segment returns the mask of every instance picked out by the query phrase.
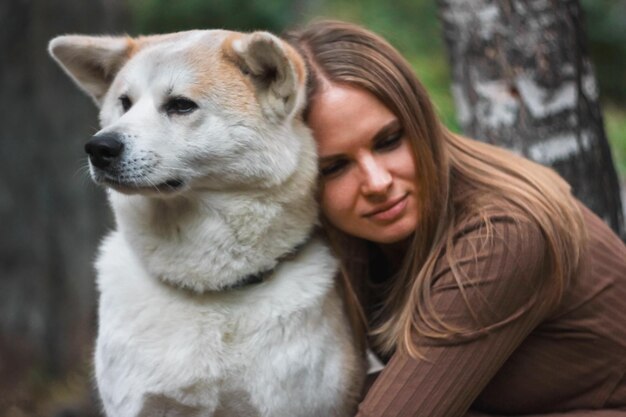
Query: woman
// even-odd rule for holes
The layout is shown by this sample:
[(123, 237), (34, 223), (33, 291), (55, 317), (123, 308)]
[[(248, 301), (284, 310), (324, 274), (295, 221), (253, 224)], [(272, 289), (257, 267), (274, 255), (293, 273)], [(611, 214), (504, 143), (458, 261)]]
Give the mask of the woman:
[(565, 414), (604, 416), (626, 415), (626, 247), (598, 218), (572, 198), (568, 185), (552, 171), (500, 149), (453, 134), (441, 125), (424, 89), (404, 59), (383, 39), (357, 26), (339, 22), (318, 22), (285, 37), (305, 57), (311, 74), (308, 87), (309, 105), (304, 115), (316, 138), (320, 157), (320, 199), (324, 226), (330, 241), (341, 260), (354, 294), (352, 310), (362, 307), (372, 347), (386, 365), (361, 402), (358, 416), (461, 416), (467, 413), (497, 415)]

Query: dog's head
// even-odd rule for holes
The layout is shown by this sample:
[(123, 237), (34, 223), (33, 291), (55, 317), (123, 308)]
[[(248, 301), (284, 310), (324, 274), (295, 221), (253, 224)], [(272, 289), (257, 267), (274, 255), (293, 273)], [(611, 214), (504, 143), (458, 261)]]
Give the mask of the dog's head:
[(50, 42), (50, 53), (78, 85), (91, 96), (100, 108), (101, 129), (85, 146), (94, 180), (123, 193), (168, 196), (201, 189), (240, 189), (273, 186), (286, 180), (298, 167), (303, 149), (310, 153), (310, 136), (299, 115), (303, 107), (306, 73), (302, 60), (284, 41), (264, 31), (247, 34), (217, 30), (208, 30), (135, 38), (124, 37), (60, 36)]

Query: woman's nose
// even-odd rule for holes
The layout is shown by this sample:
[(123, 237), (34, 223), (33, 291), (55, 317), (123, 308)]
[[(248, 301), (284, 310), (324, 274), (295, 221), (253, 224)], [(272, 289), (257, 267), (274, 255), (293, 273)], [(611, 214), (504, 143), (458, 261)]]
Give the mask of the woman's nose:
[(362, 163), (363, 178), (361, 187), (364, 195), (385, 194), (389, 189), (392, 183), (392, 176), (390, 173), (382, 163), (374, 158), (366, 158)]

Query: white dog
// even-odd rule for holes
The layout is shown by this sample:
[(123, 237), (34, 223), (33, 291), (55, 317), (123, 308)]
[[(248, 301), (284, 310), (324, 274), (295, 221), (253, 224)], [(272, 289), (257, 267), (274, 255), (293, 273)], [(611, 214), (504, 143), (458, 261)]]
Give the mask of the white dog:
[(97, 385), (108, 417), (202, 416), (346, 416), (354, 413), (364, 375), (364, 356), (356, 343), (335, 283), (338, 265), (325, 246), (312, 233), (317, 213), (314, 191), (317, 170), (314, 142), (300, 115), (304, 102), (305, 70), (302, 60), (285, 42), (263, 31), (250, 34), (213, 30), (136, 38), (118, 37), (61, 36), (50, 42), (50, 52), (71, 78), (100, 105), (101, 129), (86, 145), (93, 180), (106, 186), (118, 227), (103, 241), (98, 258), (99, 328), (95, 358)]

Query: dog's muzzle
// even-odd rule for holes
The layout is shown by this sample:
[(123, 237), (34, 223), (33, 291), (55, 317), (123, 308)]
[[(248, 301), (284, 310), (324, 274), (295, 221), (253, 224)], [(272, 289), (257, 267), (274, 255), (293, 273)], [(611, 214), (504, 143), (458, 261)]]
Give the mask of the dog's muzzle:
[(120, 157), (124, 148), (123, 142), (119, 139), (119, 135), (115, 133), (105, 133), (103, 134), (93, 136), (85, 145), (85, 150), (88, 155), (91, 162), (96, 168), (104, 169), (108, 167)]

